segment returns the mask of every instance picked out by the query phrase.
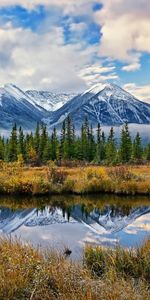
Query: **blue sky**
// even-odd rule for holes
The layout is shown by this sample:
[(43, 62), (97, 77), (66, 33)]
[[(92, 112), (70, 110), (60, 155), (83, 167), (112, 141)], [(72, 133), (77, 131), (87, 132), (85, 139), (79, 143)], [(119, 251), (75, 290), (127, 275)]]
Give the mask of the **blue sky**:
[(148, 0), (80, 0), (33, 0), (2, 0), (0, 3), (0, 69), (1, 85), (12, 82), (27, 90), (31, 88), (58, 91), (82, 91), (93, 85), (98, 84), (103, 85), (110, 82), (120, 85), (137, 96), (137, 97), (146, 101), (150, 101), (150, 1)]

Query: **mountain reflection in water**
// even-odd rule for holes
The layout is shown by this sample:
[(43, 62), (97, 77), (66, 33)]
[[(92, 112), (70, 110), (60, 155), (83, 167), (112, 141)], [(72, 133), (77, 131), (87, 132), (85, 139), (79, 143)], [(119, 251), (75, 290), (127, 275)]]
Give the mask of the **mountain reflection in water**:
[(126, 247), (135, 247), (144, 241), (150, 234), (150, 203), (149, 199), (143, 198), (121, 198), (113, 196), (107, 196), (73, 197), (52, 197), (48, 199), (44, 198), (40, 199), (13, 199), (15, 198), (0, 199), (0, 234), (16, 236), (23, 240), (32, 242), (34, 244), (39, 244), (43, 247), (48, 246), (58, 246), (66, 244), (72, 248), (78, 250), (83, 247), (86, 243), (90, 244), (108, 246), (114, 246), (118, 243)]

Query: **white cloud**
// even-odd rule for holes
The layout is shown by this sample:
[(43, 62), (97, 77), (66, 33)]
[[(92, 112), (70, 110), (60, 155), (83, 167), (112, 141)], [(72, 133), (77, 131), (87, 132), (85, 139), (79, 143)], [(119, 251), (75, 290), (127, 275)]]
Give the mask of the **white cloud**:
[(96, 12), (95, 17), (96, 21), (103, 27), (101, 28), (102, 38), (100, 48), (101, 55), (105, 56), (109, 56), (114, 59), (118, 59), (122, 61), (126, 61), (137, 66), (140, 59), (139, 53), (146, 51), (150, 53), (150, 1), (148, 0), (101, 0), (103, 6), (102, 10)]
[(140, 69), (141, 66), (140, 63), (137, 62), (137, 63), (130, 64), (122, 67), (122, 70), (129, 72), (132, 72)]
[(109, 66), (105, 67), (101, 64), (95, 64), (91, 66), (87, 66), (79, 72), (79, 76), (86, 82), (89, 87), (96, 84), (103, 84), (109, 80), (116, 80), (118, 79), (118, 75), (114, 72), (115, 70), (115, 66)]
[(138, 86), (134, 83), (128, 83), (126, 84), (125, 84), (123, 88), (132, 94), (140, 100), (141, 100), (150, 104), (150, 85), (142, 85)]
[(0, 66), (1, 64), (0, 72), (1, 84), (5, 84), (7, 82), (13, 82), (23, 87), (30, 88), (59, 89), (59, 90), (80, 89), (86, 86), (85, 82), (77, 75), (77, 71), (89, 62), (93, 53), (88, 49), (87, 53), (82, 49), (82, 45), (77, 44), (75, 45), (64, 45), (64, 37), (62, 28), (54, 28), (49, 32), (42, 35), (35, 33), (28, 29), (18, 28), (13, 28), (10, 23), (6, 26), (0, 29)]
[(82, 13), (86, 13), (86, 10), (91, 10), (93, 2), (94, 4), (95, 2), (95, 0), (77, 0), (79, 1), (71, 0), (0, 0), (0, 5), (1, 7), (12, 6), (18, 5), (23, 7), (29, 10), (36, 9), (36, 7), (40, 5), (49, 7), (52, 6), (60, 8), (66, 13), (74, 14), (75, 12), (79, 14)]

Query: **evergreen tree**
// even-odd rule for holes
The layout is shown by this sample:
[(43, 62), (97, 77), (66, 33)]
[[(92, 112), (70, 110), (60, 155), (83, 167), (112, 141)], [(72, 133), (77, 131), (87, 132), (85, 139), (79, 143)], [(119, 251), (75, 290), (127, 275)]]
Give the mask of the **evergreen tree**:
[(101, 149), (100, 156), (101, 154), (100, 158), (101, 156), (101, 161), (104, 161), (106, 158), (106, 141), (105, 134), (106, 133), (102, 132), (102, 138)]
[(88, 159), (89, 161), (93, 161), (96, 155), (96, 146), (94, 138), (92, 124), (89, 131), (88, 141), (89, 139), (88, 148)]
[(65, 148), (66, 134), (66, 123), (64, 120), (62, 126), (61, 130), (60, 143), (58, 156), (58, 160), (62, 161), (61, 160), (64, 158), (65, 154), (64, 156), (65, 152)]
[(146, 160), (150, 161), (150, 144), (148, 144), (146, 148), (146, 152), (145, 150), (146, 154)]
[(96, 162), (100, 163), (101, 162), (105, 159), (105, 137), (104, 132), (101, 132), (101, 127), (99, 123), (98, 122), (97, 131), (97, 136), (96, 151)]
[(74, 142), (75, 140), (74, 127), (72, 123), (72, 121), (70, 117), (71, 116), (68, 116), (65, 123), (67, 124), (65, 124), (66, 132), (65, 136), (64, 153), (64, 158), (68, 159), (72, 159), (74, 156)]
[(40, 141), (40, 126), (38, 122), (37, 125), (34, 138), (34, 148), (38, 156), (39, 156)]
[(12, 162), (17, 161), (17, 153), (18, 155), (17, 150), (18, 141), (17, 138), (17, 128), (16, 124), (15, 124), (12, 129), (11, 135), (9, 140), (8, 153), (8, 161)]
[(43, 160), (43, 155), (45, 148), (47, 144), (48, 138), (47, 130), (45, 125), (42, 125), (41, 132), (42, 130), (40, 138), (39, 151), (39, 157), (41, 163)]
[(51, 156), (51, 145), (50, 138), (47, 138), (46, 144), (45, 145), (44, 150), (42, 154), (42, 161), (45, 163), (52, 159)]
[(128, 127), (128, 123), (127, 125), (126, 123), (122, 130), (121, 135), (120, 149), (119, 149), (120, 154), (120, 158), (121, 162), (125, 163), (130, 161), (132, 153), (132, 143), (131, 138)]
[(133, 145), (133, 159), (140, 159), (142, 158), (143, 150), (141, 140), (140, 134), (138, 132), (134, 140)]
[(25, 161), (26, 158), (26, 151), (25, 147), (24, 134), (22, 129), (20, 126), (19, 130), (18, 143), (18, 155), (20, 155), (20, 153)]
[(0, 135), (0, 160), (4, 160), (5, 152), (5, 148), (4, 137), (3, 139)]
[(56, 128), (54, 128), (51, 136), (50, 151), (50, 158), (51, 160), (55, 160), (57, 159), (58, 151), (58, 145), (59, 145), (57, 137), (57, 133)]
[(116, 157), (116, 148), (115, 139), (113, 126), (110, 130), (110, 131), (107, 142), (106, 147), (106, 158), (108, 163), (113, 163), (115, 161)]
[(82, 157), (83, 159), (88, 161), (89, 157), (89, 125), (88, 120), (86, 117), (85, 120), (82, 126), (81, 131), (81, 143), (82, 153)]

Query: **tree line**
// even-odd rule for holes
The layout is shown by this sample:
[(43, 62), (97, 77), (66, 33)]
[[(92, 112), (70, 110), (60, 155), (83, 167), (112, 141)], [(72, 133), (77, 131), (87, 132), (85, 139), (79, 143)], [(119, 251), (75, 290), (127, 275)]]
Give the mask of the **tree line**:
[(6, 139), (0, 135), (0, 160), (8, 162), (22, 161), (26, 163), (37, 165), (45, 164), (50, 160), (59, 162), (61, 164), (61, 160), (73, 160), (91, 162), (99, 164), (108, 164), (127, 163), (131, 161), (141, 161), (146, 160), (150, 161), (150, 144), (144, 147), (139, 132), (136, 135), (133, 141), (127, 123), (122, 128), (119, 142), (116, 140), (113, 126), (107, 136), (102, 129), (100, 124), (97, 125), (96, 131), (95, 133), (87, 118), (84, 121), (81, 128), (80, 133), (76, 134), (75, 127), (70, 117), (66, 117), (68, 118), (63, 122), (60, 135), (55, 128), (53, 129), (50, 135), (49, 135), (45, 124), (38, 124), (34, 133), (25, 133), (21, 127), (18, 129), (15, 123), (13, 127), (9, 138)]

